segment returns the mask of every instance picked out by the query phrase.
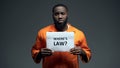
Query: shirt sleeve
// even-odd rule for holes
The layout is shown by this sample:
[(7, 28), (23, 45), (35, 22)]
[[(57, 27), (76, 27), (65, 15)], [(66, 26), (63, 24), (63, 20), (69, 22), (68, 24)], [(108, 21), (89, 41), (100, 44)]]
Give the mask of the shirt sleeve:
[[(85, 56), (80, 56), (82, 61), (85, 62), (89, 62), (91, 58), (91, 51), (87, 44), (86, 39), (84, 33), (82, 33), (82, 35), (80, 36), (82, 36), (81, 40), (80, 45), (82, 49), (85, 53)], [(85, 58), (87, 59), (84, 59)]]
[(41, 38), (38, 33), (36, 40), (36, 41), (31, 50), (32, 57), (33, 59), (36, 63), (40, 63), (41, 59), (37, 59), (39, 53), (41, 48), (42, 48), (41, 42), (42, 42)]

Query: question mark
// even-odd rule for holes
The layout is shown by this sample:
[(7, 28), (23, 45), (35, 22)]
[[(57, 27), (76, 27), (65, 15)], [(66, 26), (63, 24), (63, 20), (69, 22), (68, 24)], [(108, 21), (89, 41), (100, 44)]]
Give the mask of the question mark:
[(65, 41), (65, 46), (67, 43), (67, 41)]

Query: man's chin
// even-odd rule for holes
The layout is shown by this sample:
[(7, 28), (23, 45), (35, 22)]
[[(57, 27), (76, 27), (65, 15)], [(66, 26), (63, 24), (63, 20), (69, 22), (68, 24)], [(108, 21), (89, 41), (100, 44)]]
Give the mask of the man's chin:
[(56, 28), (60, 31), (64, 30), (64, 29), (66, 26), (66, 24), (60, 23), (56, 25)]

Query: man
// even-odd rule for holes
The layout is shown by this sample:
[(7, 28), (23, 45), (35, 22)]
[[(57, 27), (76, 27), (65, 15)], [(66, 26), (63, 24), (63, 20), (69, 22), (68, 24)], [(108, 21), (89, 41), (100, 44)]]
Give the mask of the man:
[[(78, 56), (80, 56), (80, 57), (82, 61), (87, 63), (90, 60), (91, 56), (91, 51), (89, 47), (87, 45), (86, 39), (84, 33), (80, 30), (79, 30), (68, 23), (68, 9), (65, 5), (61, 4), (58, 4), (54, 6), (52, 10), (53, 14), (52, 14), (54, 22), (54, 23), (46, 27), (45, 27), (38, 31), (38, 34), (36, 40), (35, 45), (33, 46), (31, 51), (32, 55), (33, 58), (36, 63), (39, 63), (41, 60), (42, 58), (42, 67), (45, 68), (79, 68)], [(52, 52), (52, 50), (47, 48), (46, 47), (46, 32), (65, 32), (63, 31), (70, 32), (74, 32), (74, 41), (75, 47), (69, 50), (71, 51), (68, 52)]]

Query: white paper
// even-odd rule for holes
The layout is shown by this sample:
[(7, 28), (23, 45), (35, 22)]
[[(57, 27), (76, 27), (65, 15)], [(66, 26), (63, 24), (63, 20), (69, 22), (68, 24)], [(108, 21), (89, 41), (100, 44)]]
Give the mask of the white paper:
[(74, 32), (47, 32), (46, 34), (47, 40), (46, 38), (47, 48), (48, 48), (52, 50), (53, 51), (68, 51), (72, 48), (74, 47)]

